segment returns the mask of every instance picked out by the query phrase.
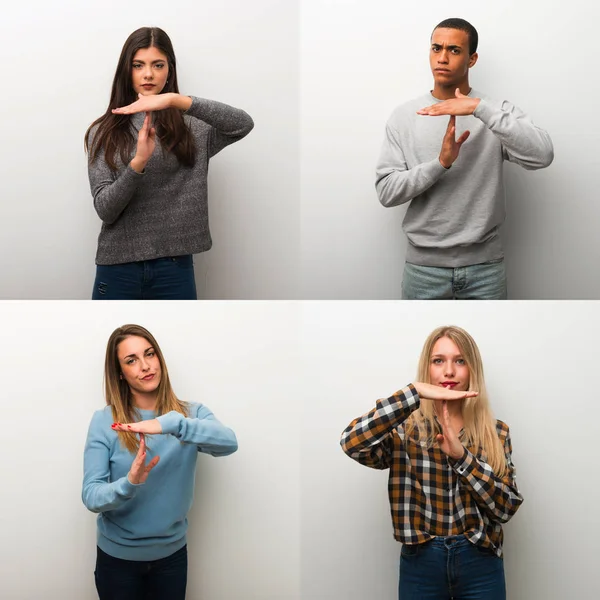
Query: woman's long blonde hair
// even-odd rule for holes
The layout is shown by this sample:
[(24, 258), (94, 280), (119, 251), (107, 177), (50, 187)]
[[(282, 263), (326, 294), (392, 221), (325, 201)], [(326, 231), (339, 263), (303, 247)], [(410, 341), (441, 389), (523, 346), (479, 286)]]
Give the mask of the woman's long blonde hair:
[[(134, 404), (132, 394), (129, 386), (125, 379), (121, 378), (121, 368), (118, 357), (117, 350), (120, 343), (130, 336), (137, 336), (146, 339), (153, 348), (159, 361), (161, 369), (161, 379), (157, 389), (157, 398), (156, 411), (158, 416), (171, 411), (176, 411), (187, 417), (188, 413), (187, 405), (176, 397), (171, 385), (164, 357), (156, 340), (149, 331), (140, 325), (128, 324), (115, 329), (109, 338), (106, 351), (104, 376), (105, 396), (107, 405), (111, 407), (114, 422), (129, 423), (139, 420), (140, 414)], [(133, 453), (137, 453), (139, 446), (139, 441), (135, 433), (123, 432), (117, 432), (123, 446)]]
[[(504, 450), (497, 433), (496, 422), (491, 409), (485, 384), (482, 359), (478, 348), (473, 338), (464, 329), (454, 326), (442, 326), (433, 331), (426, 340), (419, 360), (417, 381), (430, 383), (430, 366), (433, 347), (440, 338), (447, 337), (456, 344), (469, 370), (469, 391), (478, 391), (478, 397), (462, 399), (462, 412), (464, 424), (464, 436), (461, 440), (465, 446), (475, 453), (480, 449), (483, 453), (485, 461), (491, 466), (495, 474), (501, 477), (506, 473), (507, 466)], [(419, 442), (426, 442), (429, 448), (435, 445), (435, 436), (442, 431), (435, 419), (434, 402), (424, 401), (405, 423), (406, 438), (416, 437)]]

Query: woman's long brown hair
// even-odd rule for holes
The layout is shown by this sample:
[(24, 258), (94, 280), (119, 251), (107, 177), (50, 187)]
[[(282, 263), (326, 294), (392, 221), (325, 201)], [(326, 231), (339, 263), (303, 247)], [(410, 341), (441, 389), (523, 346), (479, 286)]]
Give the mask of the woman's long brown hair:
[[(107, 405), (111, 407), (114, 422), (129, 423), (139, 420), (140, 415), (133, 403), (132, 393), (126, 380), (121, 378), (121, 368), (118, 357), (118, 346), (122, 341), (131, 336), (143, 337), (153, 347), (161, 367), (161, 379), (157, 389), (156, 414), (161, 415), (171, 411), (177, 411), (185, 417), (189, 416), (187, 404), (177, 398), (171, 386), (167, 368), (162, 352), (156, 340), (148, 330), (139, 325), (127, 324), (115, 329), (109, 338), (106, 351), (104, 375), (105, 397)], [(139, 441), (135, 433), (123, 432), (117, 432), (123, 446), (133, 453), (137, 453), (139, 446)]]
[[(86, 152), (89, 152), (89, 162), (93, 162), (101, 155), (112, 170), (117, 172), (117, 155), (123, 165), (127, 165), (133, 156), (137, 140), (130, 125), (130, 116), (113, 114), (112, 109), (126, 106), (138, 100), (132, 84), (132, 65), (134, 56), (138, 50), (152, 47), (156, 48), (167, 56), (168, 68), (169, 73), (167, 83), (161, 93), (179, 93), (175, 56), (171, 40), (162, 29), (155, 27), (144, 27), (133, 32), (126, 41), (121, 52), (113, 82), (109, 105), (105, 113), (90, 125), (85, 135), (84, 144)], [(163, 151), (173, 153), (182, 165), (193, 166), (195, 162), (196, 150), (193, 137), (184, 121), (182, 111), (174, 108), (154, 112), (154, 126)], [(96, 128), (93, 137), (90, 133)]]

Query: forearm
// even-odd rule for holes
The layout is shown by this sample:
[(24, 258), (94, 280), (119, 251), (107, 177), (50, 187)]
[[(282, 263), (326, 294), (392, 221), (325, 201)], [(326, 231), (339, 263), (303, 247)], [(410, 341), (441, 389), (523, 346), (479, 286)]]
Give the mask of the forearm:
[(210, 413), (210, 417), (200, 418), (187, 418), (174, 410), (157, 418), (162, 428), (163, 434), (173, 434), (180, 442), (197, 445), (200, 452), (208, 453), (214, 456), (225, 456), (233, 453), (238, 449), (237, 439), (233, 431), (221, 423)]
[(504, 101), (499, 109), (485, 100), (481, 100), (473, 114), (484, 123), (501, 142), (510, 160), (528, 169), (537, 169), (549, 166), (553, 160), (554, 154), (552, 142), (548, 133), (542, 129), (535, 126), (529, 117), (509, 102)]
[(394, 429), (403, 423), (420, 405), (420, 399), (414, 386), (410, 384), (387, 399), (378, 400), (374, 409), (362, 416), (352, 421), (342, 434), (340, 444), (344, 452), (351, 458), (368, 467), (382, 469), (390, 467), (390, 448), (386, 443)]
[(398, 206), (410, 201), (430, 188), (448, 171), (440, 162), (439, 158), (437, 157), (432, 161), (418, 165), (408, 170), (396, 169), (389, 162), (380, 161), (376, 174), (376, 188), (379, 200), (383, 206), (388, 207)]
[(90, 165), (89, 172), (90, 184), (93, 197), (95, 210), (102, 221), (107, 224), (111, 224), (116, 221), (132, 199), (139, 184), (144, 175), (137, 172), (130, 164), (115, 181), (105, 172), (108, 167), (103, 165), (97, 169)]
[(173, 101), (191, 116), (207, 123), (224, 135), (236, 138), (242, 138), (253, 129), (254, 123), (252, 119), (245, 111), (220, 102), (197, 97), (181, 96)]
[(120, 507), (135, 496), (140, 486), (130, 483), (127, 477), (123, 477), (116, 481), (109, 483), (102, 481), (84, 480), (82, 495), (82, 500), (84, 504), (91, 512), (98, 513), (113, 510)]
[(513, 478), (510, 468), (507, 475), (502, 479), (496, 476), (488, 464), (478, 459), (469, 451), (465, 449), (462, 458), (455, 460), (449, 457), (449, 463), (465, 484), (478, 505), (486, 512), (490, 519), (498, 523), (507, 523), (516, 512), (523, 501), (522, 497)]

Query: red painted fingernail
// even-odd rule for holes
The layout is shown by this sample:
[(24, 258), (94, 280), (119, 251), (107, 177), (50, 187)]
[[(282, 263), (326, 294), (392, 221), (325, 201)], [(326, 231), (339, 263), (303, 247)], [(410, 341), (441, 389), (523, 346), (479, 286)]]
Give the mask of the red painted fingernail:
[(132, 426), (128, 425), (128, 428), (131, 429), (131, 427)]

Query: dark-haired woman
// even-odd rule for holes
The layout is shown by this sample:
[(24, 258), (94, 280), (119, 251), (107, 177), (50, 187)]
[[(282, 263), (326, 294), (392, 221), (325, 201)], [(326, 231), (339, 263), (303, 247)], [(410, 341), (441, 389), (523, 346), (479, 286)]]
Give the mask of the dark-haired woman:
[(238, 450), (235, 433), (220, 423), (205, 405), (180, 401), (172, 389), (165, 361), (158, 343), (149, 331), (138, 325), (126, 325), (114, 330), (108, 341), (105, 362), (105, 391), (107, 407), (94, 413), (89, 429), (84, 456), (83, 502), (90, 511), (97, 513), (97, 553), (95, 580), (100, 600), (184, 600), (187, 581), (187, 515), (192, 503), (197, 455), (201, 452), (224, 457)]
[(123, 47), (113, 83), (109, 106), (105, 114), (94, 122), (86, 132), (85, 145), (89, 153), (88, 171), (95, 208), (103, 223), (98, 242), (93, 299), (197, 299), (192, 255), (208, 250), (212, 244), (208, 223), (207, 178), (209, 159), (225, 147), (241, 139), (251, 131), (254, 124), (247, 112), (218, 102), (179, 94), (175, 56), (169, 36), (159, 28), (141, 28), (131, 34)]

